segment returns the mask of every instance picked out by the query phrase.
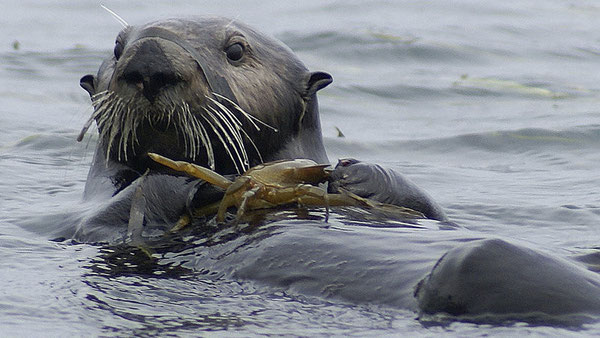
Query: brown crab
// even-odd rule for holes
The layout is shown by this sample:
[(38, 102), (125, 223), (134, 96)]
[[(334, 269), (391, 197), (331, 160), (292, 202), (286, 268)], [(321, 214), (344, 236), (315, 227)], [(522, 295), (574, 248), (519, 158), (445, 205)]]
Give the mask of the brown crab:
[[(414, 210), (380, 203), (363, 198), (344, 190), (338, 194), (331, 194), (316, 185), (327, 182), (331, 171), (329, 164), (319, 164), (309, 159), (279, 160), (258, 165), (246, 171), (233, 182), (213, 171), (195, 164), (182, 161), (175, 161), (154, 153), (147, 153), (151, 159), (174, 170), (183, 172), (217, 186), (227, 190), (218, 206), (216, 222), (223, 222), (228, 208), (232, 206), (237, 206), (236, 220), (240, 220), (246, 211), (265, 208), (271, 208), (281, 205), (296, 203), (303, 205), (320, 206), (326, 206), (326, 221), (329, 213), (329, 206), (357, 206), (382, 209), (411, 218), (424, 218), (423, 214)], [(208, 206), (198, 212), (204, 215), (214, 212), (214, 207)], [(176, 227), (180, 228), (186, 225), (190, 220), (180, 221)]]

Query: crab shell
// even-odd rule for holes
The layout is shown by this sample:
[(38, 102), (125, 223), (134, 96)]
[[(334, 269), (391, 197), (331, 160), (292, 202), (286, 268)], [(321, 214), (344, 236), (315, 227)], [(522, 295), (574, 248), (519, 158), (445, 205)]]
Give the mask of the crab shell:
[[(296, 159), (292, 160), (280, 160), (267, 163), (256, 166), (246, 171), (242, 176), (251, 178), (252, 180), (265, 186), (269, 186), (275, 188), (285, 188), (301, 184), (307, 184), (316, 185), (320, 183), (324, 183), (330, 175), (332, 169), (326, 169), (331, 166), (328, 164), (320, 164), (308, 159)], [(244, 184), (243, 180), (238, 179), (230, 186), (228, 190), (235, 190), (239, 189), (236, 185)]]

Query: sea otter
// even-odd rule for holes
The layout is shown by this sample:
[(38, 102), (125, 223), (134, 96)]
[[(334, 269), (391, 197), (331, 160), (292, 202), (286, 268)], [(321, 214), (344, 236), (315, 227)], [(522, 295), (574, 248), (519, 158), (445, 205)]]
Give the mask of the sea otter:
[[(168, 228), (193, 203), (206, 203), (206, 197), (197, 195), (211, 195), (214, 189), (204, 186), (198, 194), (198, 182), (173, 175), (148, 158), (147, 153), (154, 152), (173, 159), (196, 163), (226, 175), (234, 175), (260, 163), (281, 159), (307, 158), (320, 163), (329, 163), (322, 140), (316, 92), (332, 82), (332, 77), (324, 72), (310, 72), (289, 48), (241, 23), (223, 18), (164, 19), (137, 27), (128, 26), (117, 36), (113, 55), (102, 63), (97, 75), (82, 76), (81, 85), (90, 95), (95, 111), (80, 136), (94, 120), (97, 124), (100, 136), (85, 188), (85, 199), (97, 199), (99, 195), (112, 196), (104, 212), (100, 212), (79, 229), (78, 235), (89, 240), (99, 233), (98, 240), (107, 235), (106, 223), (123, 223), (129, 216), (129, 201), (134, 190), (142, 181), (145, 192), (147, 222)], [(376, 165), (345, 161), (339, 170), (360, 169), (351, 175), (338, 175), (330, 190), (335, 191), (341, 187), (365, 197), (413, 208), (434, 219), (443, 220), (447, 217), (442, 210), (428, 195), (402, 176)], [(382, 184), (390, 188), (388, 193), (380, 193)], [(124, 234), (117, 231), (111, 240)]]
[[(84, 241), (118, 242), (126, 239), (130, 215), (142, 214), (145, 237), (159, 237), (173, 225), (181, 215), (194, 207), (219, 200), (224, 193), (201, 181), (174, 173), (149, 160), (147, 153), (154, 152), (173, 159), (196, 163), (226, 175), (236, 175), (258, 163), (280, 159), (308, 158), (320, 163), (328, 162), (322, 139), (316, 93), (333, 81), (326, 72), (310, 72), (284, 44), (232, 19), (195, 17), (161, 20), (138, 26), (128, 26), (117, 36), (113, 55), (104, 61), (97, 74), (83, 76), (80, 84), (90, 95), (95, 111), (81, 134), (95, 121), (100, 135), (84, 193), (88, 208), (79, 222), (74, 238)], [(445, 312), (453, 315), (510, 314), (522, 319), (535, 311), (549, 315), (583, 312), (600, 314), (600, 277), (568, 261), (560, 260), (503, 240), (490, 239), (462, 230), (439, 230), (449, 224), (443, 210), (422, 190), (398, 173), (374, 164), (348, 159), (339, 162), (332, 176), (331, 191), (343, 188), (364, 197), (418, 210), (434, 221), (423, 221), (424, 226), (385, 232), (372, 228), (357, 228), (346, 214), (331, 218), (332, 227), (321, 227), (322, 220), (307, 220), (292, 226), (285, 224), (256, 233), (235, 233), (235, 239), (217, 241), (195, 261), (203, 269), (223, 271), (235, 278), (249, 278), (297, 291), (361, 302), (379, 302), (427, 313)]]

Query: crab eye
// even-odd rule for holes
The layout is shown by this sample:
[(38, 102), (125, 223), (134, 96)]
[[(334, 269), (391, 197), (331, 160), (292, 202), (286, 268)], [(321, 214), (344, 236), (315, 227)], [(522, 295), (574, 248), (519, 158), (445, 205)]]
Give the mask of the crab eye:
[(244, 54), (244, 46), (240, 43), (235, 43), (226, 48), (225, 52), (229, 60), (233, 61), (237, 61), (241, 60)]
[(119, 40), (117, 40), (115, 44), (114, 51), (114, 56), (118, 61), (122, 54), (123, 53), (124, 47), (121, 41)]

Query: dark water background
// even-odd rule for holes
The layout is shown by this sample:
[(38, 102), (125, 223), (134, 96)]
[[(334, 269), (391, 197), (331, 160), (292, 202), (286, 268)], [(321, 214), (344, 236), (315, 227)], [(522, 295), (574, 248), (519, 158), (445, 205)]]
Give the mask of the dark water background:
[[(320, 94), (322, 127), (330, 159), (351, 156), (389, 166), (407, 175), (434, 196), (454, 221), (480, 236), (498, 236), (571, 258), (599, 253), (600, 200), (598, 174), (600, 131), (600, 7), (595, 1), (536, 0), (491, 2), (477, 1), (312, 1), (283, 3), (278, 1), (156, 1), (104, 2), (132, 24), (172, 15), (215, 14), (236, 18), (278, 38), (290, 46), (311, 70), (325, 70), (333, 75), (336, 82)], [(67, 209), (80, 200), (96, 137), (75, 143), (79, 130), (91, 112), (87, 95), (78, 85), (81, 75), (95, 73), (102, 59), (110, 54), (120, 25), (94, 1), (0, 1), (0, 9), (0, 247), (0, 333), (4, 335), (70, 336), (150, 334), (286, 334), (305, 335), (450, 334), (463, 335), (498, 334), (600, 335), (600, 323), (573, 329), (512, 323), (504, 326), (453, 323), (446, 326), (426, 326), (416, 320), (416, 312), (379, 305), (357, 304), (281, 292), (247, 280), (215, 280), (170, 271), (164, 279), (151, 272), (110, 274), (110, 249), (89, 245), (51, 242), (47, 236), (23, 229), (22, 224), (32, 215), (48, 214)], [(336, 127), (347, 137), (338, 139)]]

